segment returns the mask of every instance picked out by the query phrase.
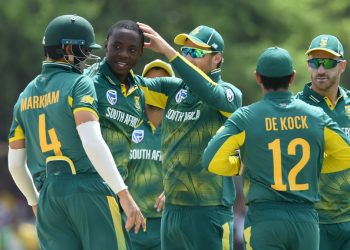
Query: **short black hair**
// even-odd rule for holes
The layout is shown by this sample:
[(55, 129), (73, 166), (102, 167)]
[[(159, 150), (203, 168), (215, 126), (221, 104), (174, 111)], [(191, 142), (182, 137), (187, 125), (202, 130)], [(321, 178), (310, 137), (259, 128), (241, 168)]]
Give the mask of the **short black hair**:
[(144, 46), (144, 36), (143, 32), (139, 27), (136, 22), (135, 22), (131, 20), (121, 20), (117, 22), (110, 27), (107, 34), (107, 41), (115, 29), (125, 29), (134, 31), (139, 34), (141, 44), (141, 48), (145, 47)]
[(60, 59), (64, 57), (64, 53), (63, 46), (61, 45), (55, 45), (53, 46), (45, 46), (44, 49), (44, 54), (50, 58), (55, 60)]
[(261, 75), (260, 75), (262, 82), (263, 85), (265, 89), (271, 89), (275, 90), (282, 89), (288, 89), (293, 74), (291, 74), (291, 75), (279, 77), (269, 77)]

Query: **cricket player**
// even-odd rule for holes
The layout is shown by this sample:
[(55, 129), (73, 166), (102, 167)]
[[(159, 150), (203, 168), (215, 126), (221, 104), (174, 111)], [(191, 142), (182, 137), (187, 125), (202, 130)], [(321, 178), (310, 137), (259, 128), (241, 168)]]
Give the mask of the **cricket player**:
[[(42, 71), (25, 89), (20, 95), (14, 107), (12, 125), (10, 130), (8, 159), (9, 169), (14, 180), (37, 216), (37, 230), (41, 248), (45, 250), (118, 249), (122, 250), (130, 249), (130, 241), (126, 231), (135, 226), (136, 233), (141, 225), (145, 227), (143, 215), (128, 192), (127, 187), (117, 169), (112, 156), (102, 137), (98, 120), (96, 93), (92, 81), (89, 77), (82, 75), (86, 60), (93, 58), (90, 50), (102, 47), (96, 43), (93, 28), (87, 20), (77, 15), (63, 15), (55, 18), (48, 25), (44, 33), (43, 44), (47, 60), (43, 62)], [(124, 227), (117, 198), (128, 218)]]
[[(160, 235), (162, 211), (164, 204), (163, 182), (161, 156), (161, 123), (163, 115), (163, 109), (150, 105), (146, 105), (145, 114), (142, 124), (133, 131), (131, 148), (128, 167), (129, 174), (126, 180), (130, 193), (137, 203), (146, 219), (147, 231), (136, 234), (131, 230), (130, 235), (132, 245), (134, 250), (161, 249), (161, 242)], [(173, 77), (174, 73), (170, 64), (158, 59), (146, 64), (141, 75), (147, 78), (162, 77)]]
[(105, 50), (106, 54), (101, 63), (98, 64), (97, 72), (95, 72), (97, 66), (94, 65), (85, 73), (92, 76), (97, 94), (98, 102), (98, 111), (100, 114), (100, 123), (103, 137), (111, 151), (119, 171), (124, 179), (127, 177), (128, 173), (127, 167), (131, 143), (131, 136), (134, 129), (140, 125), (145, 107), (144, 95), (140, 85), (140, 79), (133, 74), (132, 69), (137, 63), (138, 59), (142, 56), (143, 50), (144, 38), (142, 32), (136, 23), (130, 20), (121, 20), (112, 25), (108, 31), (105, 43)]
[(291, 56), (286, 50), (276, 47), (272, 47), (265, 50), (258, 59), (256, 69), (256, 79), (263, 92), (264, 96), (262, 100), (237, 110), (224, 124), (210, 142), (204, 153), (204, 166), (210, 171), (219, 175), (226, 176), (238, 175), (240, 168), (240, 161), (235, 152), (239, 149), (241, 160), (244, 164), (244, 192), (248, 210), (245, 220), (244, 238), (245, 242), (245, 249), (259, 249), (270, 250), (274, 249), (313, 250), (319, 250), (319, 235), (318, 216), (313, 204), (319, 200), (318, 186), (320, 173), (332, 173), (350, 168), (350, 141), (333, 120), (320, 108), (312, 106), (294, 98), (288, 90), (294, 79), (295, 75)]
[(139, 23), (140, 27), (149, 41), (145, 43), (145, 47), (165, 55), (180, 78), (153, 78), (144, 81), (144, 88), (147, 104), (165, 108), (162, 122), (161, 151), (163, 170), (163, 182), (166, 200), (161, 226), (161, 244), (163, 250), (176, 249), (200, 250), (205, 249), (233, 249), (233, 204), (235, 197), (234, 183), (231, 177), (221, 177), (208, 172), (202, 165), (202, 158), (204, 149), (211, 138), (219, 127), (225, 122), (226, 118), (242, 104), (242, 96), (240, 91), (232, 84), (225, 82), (221, 79), (221, 66), (223, 62), (224, 41), (221, 35), (213, 28), (202, 25), (196, 28), (189, 34), (182, 33), (175, 37), (175, 43), (183, 46), (180, 54), (175, 51), (160, 35), (147, 25)]
[[(340, 86), (340, 81), (341, 75), (345, 70), (347, 62), (344, 58), (344, 50), (342, 45), (338, 38), (327, 34), (317, 36), (313, 39), (306, 53), (308, 57), (307, 63), (311, 78), (311, 82), (305, 84), (303, 91), (299, 92), (296, 97), (312, 105), (320, 107), (338, 124), (348, 137), (350, 137), (350, 91)], [(319, 215), (320, 229), (320, 250), (343, 250), (350, 249), (350, 181), (350, 170), (333, 173), (321, 174), (320, 179), (320, 201), (315, 205)]]

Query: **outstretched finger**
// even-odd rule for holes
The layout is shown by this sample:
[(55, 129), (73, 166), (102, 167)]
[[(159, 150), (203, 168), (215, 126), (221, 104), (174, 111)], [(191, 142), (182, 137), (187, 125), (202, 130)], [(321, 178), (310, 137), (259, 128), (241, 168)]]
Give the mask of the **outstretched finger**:
[(134, 225), (135, 224), (135, 220), (136, 216), (129, 216), (129, 217), (127, 216), (125, 225), (125, 229), (129, 232)]

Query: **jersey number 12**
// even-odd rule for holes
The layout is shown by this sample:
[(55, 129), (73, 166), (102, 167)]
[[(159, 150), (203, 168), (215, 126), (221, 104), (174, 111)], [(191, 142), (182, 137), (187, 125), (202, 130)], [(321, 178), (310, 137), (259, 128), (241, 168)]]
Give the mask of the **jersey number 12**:
[[(296, 155), (296, 147), (301, 145), (302, 152), (302, 156), (299, 162), (289, 171), (288, 176), (289, 189), (292, 191), (300, 191), (309, 189), (309, 183), (301, 184), (296, 183), (296, 178), (298, 174), (306, 165), (310, 158), (310, 146), (308, 142), (304, 139), (300, 138), (296, 138), (291, 141), (288, 145), (287, 151), (288, 155)], [(268, 144), (268, 148), (272, 151), (273, 158), (274, 176), (274, 184), (271, 185), (272, 188), (279, 191), (287, 191), (287, 185), (283, 183), (282, 174), (282, 161), (281, 152), (280, 139), (276, 139)]]

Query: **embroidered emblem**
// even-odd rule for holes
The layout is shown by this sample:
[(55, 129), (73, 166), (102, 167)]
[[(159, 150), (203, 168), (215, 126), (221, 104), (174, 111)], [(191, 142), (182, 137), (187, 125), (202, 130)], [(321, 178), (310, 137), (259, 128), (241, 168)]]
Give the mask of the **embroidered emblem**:
[(226, 96), (228, 101), (231, 102), (234, 100), (234, 94), (232, 90), (230, 89), (226, 89)]
[(117, 91), (115, 90), (109, 90), (106, 92), (106, 96), (108, 101), (111, 105), (115, 105), (117, 102)]
[(134, 97), (135, 105), (136, 110), (140, 111), (141, 110), (140, 97), (138, 96), (136, 96)]
[(350, 117), (350, 106), (348, 105), (343, 107), (345, 108), (345, 113), (349, 119)]
[(144, 136), (144, 130), (134, 130), (132, 134), (132, 141), (135, 143), (139, 143), (143, 140)]
[(175, 99), (177, 103), (179, 103), (183, 101), (187, 96), (187, 90), (183, 89), (182, 89), (176, 94)]

